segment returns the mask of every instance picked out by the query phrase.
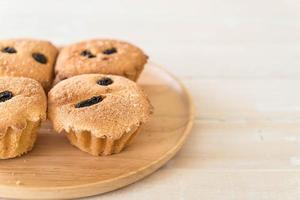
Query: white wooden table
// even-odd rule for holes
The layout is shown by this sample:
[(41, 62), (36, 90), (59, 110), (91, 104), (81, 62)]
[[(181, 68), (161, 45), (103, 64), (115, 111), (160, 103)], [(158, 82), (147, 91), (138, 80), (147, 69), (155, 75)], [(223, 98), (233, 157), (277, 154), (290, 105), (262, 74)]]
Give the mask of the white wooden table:
[(196, 122), (189, 139), (177, 156), (157, 172), (141, 181), (122, 189), (89, 199), (159, 199), (241, 199), (245, 200), (276, 199), (300, 199), (300, 45), (300, 2), (296, 0), (255, 0), (249, 1), (227, 0), (144, 1), (133, 0), (123, 1), (81, 1), (77, 0), (43, 1), (34, 0), (22, 1), (12, 0), (8, 1), (0, 1), (0, 38), (21, 37), (35, 37), (53, 40), (58, 44), (64, 44), (88, 38), (101, 37), (119, 38), (133, 42), (143, 48), (149, 55), (151, 59), (163, 65), (176, 75), (187, 85), (195, 101), (197, 112)]

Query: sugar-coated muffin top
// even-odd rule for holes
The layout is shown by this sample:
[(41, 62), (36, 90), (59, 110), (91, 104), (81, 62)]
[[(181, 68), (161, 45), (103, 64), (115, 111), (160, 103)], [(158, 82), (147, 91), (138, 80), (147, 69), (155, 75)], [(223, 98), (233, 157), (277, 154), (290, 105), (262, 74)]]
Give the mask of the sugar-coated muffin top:
[(47, 101), (45, 93), (40, 83), (34, 80), (29, 78), (19, 77), (0, 77), (0, 113), (2, 113), (0, 116), (0, 137), (4, 135), (8, 128), (15, 129), (23, 130), (26, 126), (28, 121), (36, 122), (45, 119), (46, 117)]
[(64, 130), (67, 131), (88, 131), (97, 137), (107, 137), (117, 139), (121, 137), (124, 133), (129, 132), (148, 120), (150, 115), (152, 112), (152, 107), (146, 95), (140, 87), (134, 82), (121, 76), (94, 74), (86, 74), (73, 77), (60, 82), (52, 88), (48, 94), (48, 117), (53, 123), (54, 129), (60, 132)]
[(135, 81), (138, 77), (142, 70), (148, 58), (142, 51), (142, 50), (135, 46), (126, 42), (116, 40), (102, 39), (96, 39), (72, 44), (61, 49), (55, 68), (56, 78), (56, 82), (58, 82), (65, 79), (76, 75), (85, 74), (97, 73), (102, 74), (111, 74), (123, 76)]
[(0, 76), (5, 76), (26, 77), (34, 79), (41, 83), (44, 88), (49, 89), (52, 83), (53, 75), (53, 70), (56, 59), (58, 52), (57, 48), (47, 41), (31, 39), (12, 39), (8, 40), (0, 40)]

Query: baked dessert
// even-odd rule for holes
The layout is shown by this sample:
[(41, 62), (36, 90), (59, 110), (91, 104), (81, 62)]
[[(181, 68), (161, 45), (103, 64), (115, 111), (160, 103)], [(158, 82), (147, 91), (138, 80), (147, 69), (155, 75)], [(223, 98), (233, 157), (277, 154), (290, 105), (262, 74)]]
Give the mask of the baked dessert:
[(54, 129), (58, 132), (65, 131), (69, 140), (72, 144), (80, 149), (93, 155), (108, 155), (122, 151), (139, 131), (142, 124), (146, 122), (152, 112), (152, 107), (147, 97), (141, 88), (134, 82), (121, 76), (94, 74), (87, 74), (83, 75), (78, 75), (60, 82), (52, 88), (48, 94), (48, 118), (52, 121)]
[(33, 148), (37, 135), (37, 129), (39, 128), (41, 121), (46, 118), (46, 111), (47, 103), (46, 96), (42, 87), (38, 82), (30, 78), (16, 77), (0, 77), (0, 113), (2, 113), (0, 116), (0, 159), (5, 159), (19, 156), (29, 151)]
[(65, 79), (76, 75), (97, 73), (102, 74), (110, 74), (123, 76), (128, 78), (134, 81), (136, 81), (141, 73), (148, 58), (142, 51), (142, 50), (135, 46), (126, 42), (114, 40), (102, 39), (94, 40), (85, 41), (67, 46), (61, 49), (57, 61), (55, 68), (56, 77), (54, 82), (58, 82)]
[(46, 90), (51, 86), (53, 78), (53, 70), (55, 62), (58, 52), (57, 48), (47, 41), (38, 40), (30, 39), (13, 39), (9, 40), (4, 40), (0, 41), (0, 76), (7, 76), (26, 77), (34, 79), (40, 82)]

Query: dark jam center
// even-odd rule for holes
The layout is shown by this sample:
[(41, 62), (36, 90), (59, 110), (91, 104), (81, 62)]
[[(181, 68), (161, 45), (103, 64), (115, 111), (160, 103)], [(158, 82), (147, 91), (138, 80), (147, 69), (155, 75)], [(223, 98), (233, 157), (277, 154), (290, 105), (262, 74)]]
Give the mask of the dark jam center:
[(81, 52), (80, 55), (88, 58), (92, 58), (96, 57), (96, 56), (92, 54), (89, 50), (85, 50)]
[(96, 104), (102, 101), (103, 99), (103, 97), (101, 96), (95, 96), (91, 98), (80, 102), (75, 105), (75, 108), (79, 108), (86, 107)]
[(0, 102), (4, 102), (12, 98), (13, 97), (13, 93), (9, 91), (4, 91), (0, 93)]
[(2, 49), (2, 52), (5, 53), (14, 54), (12, 53), (17, 53), (17, 52), (14, 47), (6, 47)]
[(102, 52), (104, 54), (108, 55), (112, 54), (117, 53), (117, 49), (113, 47), (114, 48), (107, 49)]
[(47, 63), (47, 59), (43, 54), (39, 53), (33, 53), (32, 56), (36, 61), (42, 64), (46, 64)]
[(107, 86), (113, 83), (113, 80), (111, 78), (105, 77), (103, 78), (101, 78), (101, 79), (97, 81), (97, 84), (104, 86)]

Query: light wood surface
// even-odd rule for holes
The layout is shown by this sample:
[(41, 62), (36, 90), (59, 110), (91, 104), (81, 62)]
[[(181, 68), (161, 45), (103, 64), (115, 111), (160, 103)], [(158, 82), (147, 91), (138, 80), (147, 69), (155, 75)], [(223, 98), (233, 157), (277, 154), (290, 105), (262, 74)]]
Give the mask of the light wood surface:
[(44, 0), (41, 4), (40, 0), (10, 0), (0, 2), (0, 16), (1, 38), (28, 36), (52, 40), (57, 44), (67, 44), (88, 38), (103, 37), (121, 38), (133, 42), (142, 48), (149, 56), (178, 77), (188, 88), (195, 102), (197, 115), (193, 129), (184, 146), (176, 156), (156, 172), (140, 181), (118, 190), (93, 197), (84, 198), (90, 200), (141, 200), (188, 200), (192, 199), (229, 200), (300, 200), (300, 61), (299, 57), (300, 47), (300, 4), (298, 0), (174, 0), (170, 1), (156, 0), (147, 1), (139, 0), (116, 1), (80, 0)]
[(143, 128), (141, 132), (130, 146), (119, 154), (103, 157), (95, 157), (81, 151), (70, 145), (65, 136), (57, 134), (55, 134), (49, 122), (45, 122), (39, 132), (37, 143), (33, 151), (26, 155), (19, 158), (0, 161), (0, 196), (8, 198), (45, 199), (50, 199), (73, 198), (84, 197), (98, 194), (117, 189), (132, 183), (146, 176), (156, 170), (176, 154), (183, 144), (192, 126), (194, 115), (194, 109), (189, 95), (181, 83), (161, 68), (152, 63), (146, 64), (146, 70), (140, 78), (139, 84), (143, 87), (155, 109), (153, 117)]

